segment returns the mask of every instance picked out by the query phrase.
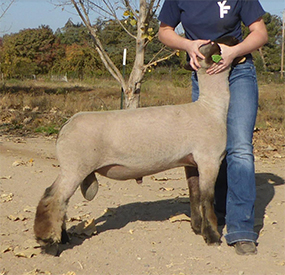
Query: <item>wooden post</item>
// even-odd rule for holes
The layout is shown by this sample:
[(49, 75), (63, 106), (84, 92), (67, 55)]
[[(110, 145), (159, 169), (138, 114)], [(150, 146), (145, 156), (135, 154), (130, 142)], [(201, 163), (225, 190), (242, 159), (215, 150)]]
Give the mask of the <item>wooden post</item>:
[(285, 23), (285, 8), (283, 11), (283, 17), (282, 32), (282, 38), (281, 53), (281, 70), (280, 72), (281, 74), (280, 77), (282, 81), (284, 74), (284, 39)]
[[(123, 78), (125, 78), (125, 70), (126, 64), (127, 50), (128, 49), (124, 48), (123, 55)], [(120, 109), (123, 109), (124, 93), (123, 88), (121, 88), (121, 102)]]

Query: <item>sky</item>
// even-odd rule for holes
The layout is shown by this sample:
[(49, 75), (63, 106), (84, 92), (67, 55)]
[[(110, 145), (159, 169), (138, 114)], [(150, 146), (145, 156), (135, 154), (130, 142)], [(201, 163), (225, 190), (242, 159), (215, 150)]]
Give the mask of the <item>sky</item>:
[[(32, 28), (36, 28), (42, 25), (47, 25), (51, 27), (55, 32), (58, 28), (62, 28), (69, 19), (71, 19), (73, 23), (80, 23), (81, 21), (75, 10), (70, 7), (65, 7), (63, 10), (62, 7), (55, 7), (53, 3), (57, 1), (47, 0), (15, 0), (8, 10), (0, 20), (0, 36), (5, 34), (16, 33), (23, 29)], [(282, 14), (285, 9), (285, 0), (259, 0), (266, 12), (277, 15), (282, 18)], [(6, 6), (8, 0), (0, 0), (0, 9), (3, 8), (3, 2)], [(0, 10), (0, 17), (3, 12)]]

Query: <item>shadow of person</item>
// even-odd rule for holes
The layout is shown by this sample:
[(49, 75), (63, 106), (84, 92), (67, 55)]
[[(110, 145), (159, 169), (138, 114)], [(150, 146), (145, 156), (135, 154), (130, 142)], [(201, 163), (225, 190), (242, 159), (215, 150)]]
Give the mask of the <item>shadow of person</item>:
[(259, 234), (264, 225), (264, 217), (265, 211), (267, 206), (273, 198), (275, 194), (275, 188), (273, 187), (284, 184), (284, 179), (278, 176), (271, 173), (258, 173), (255, 175), (256, 181), (256, 191), (255, 212), (255, 218), (254, 231), (258, 234)]

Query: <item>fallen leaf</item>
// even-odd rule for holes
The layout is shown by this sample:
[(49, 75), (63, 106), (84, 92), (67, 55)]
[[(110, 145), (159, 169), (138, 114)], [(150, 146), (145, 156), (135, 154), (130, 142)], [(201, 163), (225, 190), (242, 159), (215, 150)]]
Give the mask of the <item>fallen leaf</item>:
[(280, 262), (276, 262), (275, 261), (276, 265), (281, 266), (285, 266), (285, 261), (278, 261)]
[(30, 159), (27, 163), (28, 166), (33, 166), (34, 162), (34, 159)]
[(36, 207), (35, 207), (28, 206), (24, 208), (24, 212), (33, 213), (37, 212), (36, 211)]
[(0, 274), (1, 275), (7, 275), (8, 274), (8, 270), (7, 272), (5, 269), (3, 269)]
[(30, 247), (26, 249), (21, 248), (17, 246), (16, 248), (15, 246), (13, 253), (14, 251), (15, 256), (20, 257), (27, 258), (31, 258), (36, 255), (40, 253), (42, 251), (38, 248)]
[(34, 161), (35, 160), (31, 159), (27, 161), (19, 160), (14, 161), (12, 164), (13, 167), (22, 166), (33, 166)]
[(108, 217), (114, 216), (115, 212), (116, 214), (116, 209), (114, 208), (106, 208), (104, 211), (103, 216)]
[(159, 189), (159, 190), (166, 191), (172, 191), (175, 189), (171, 187), (162, 187), (160, 188)]
[(37, 275), (42, 274), (47, 275), (51, 275), (51, 272), (47, 271), (41, 271), (41, 270), (36, 268), (36, 269), (33, 270), (29, 272), (24, 273), (23, 275)]
[(10, 245), (8, 244), (4, 245), (4, 244), (0, 246), (0, 253), (5, 253), (11, 251), (13, 251), (13, 247)]
[(18, 220), (23, 221), (27, 219), (27, 218), (20, 214), (16, 216), (12, 215), (9, 215), (8, 218), (9, 219), (13, 221), (20, 221)]
[(1, 176), (0, 179), (11, 179), (13, 177), (11, 176)]
[(71, 233), (74, 234), (81, 235), (85, 235), (89, 237), (97, 233), (96, 224), (95, 226), (95, 221), (94, 219), (90, 219), (92, 220), (84, 221), (80, 223), (73, 229)]
[(88, 204), (84, 202), (82, 203), (78, 203), (74, 205), (75, 210), (76, 209), (87, 205)]
[(151, 179), (155, 181), (166, 181), (170, 180), (170, 179), (166, 177), (158, 178), (154, 176), (151, 176)]
[(25, 162), (21, 160), (17, 160), (13, 162), (12, 165), (14, 167), (20, 166), (21, 165), (25, 165)]
[(39, 248), (41, 247), (37, 241), (35, 240), (37, 239), (28, 239), (23, 243), (22, 247), (23, 245), (23, 248), (27, 249), (30, 248)]
[(10, 194), (2, 194), (0, 197), (1, 202), (3, 203), (7, 202), (12, 201), (14, 194), (12, 193), (8, 193)]
[(190, 218), (185, 214), (180, 214), (173, 216), (169, 218), (169, 220), (171, 223), (178, 222), (186, 221), (187, 222), (191, 222), (191, 218)]
[(90, 212), (86, 213), (85, 214), (74, 217), (70, 217), (68, 220), (69, 222), (78, 221), (83, 221), (84, 219), (88, 219), (90, 216)]

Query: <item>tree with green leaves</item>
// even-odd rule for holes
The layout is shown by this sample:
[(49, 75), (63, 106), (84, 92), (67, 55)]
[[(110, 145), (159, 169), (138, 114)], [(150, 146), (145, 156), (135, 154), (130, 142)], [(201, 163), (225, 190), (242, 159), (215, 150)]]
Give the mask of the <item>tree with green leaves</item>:
[(95, 75), (97, 71), (101, 71), (102, 64), (99, 60), (97, 55), (94, 51), (92, 47), (90, 47), (86, 42), (83, 46), (76, 43), (71, 44), (73, 45), (65, 45), (65, 51), (63, 56), (55, 62), (52, 71), (53, 73), (66, 74), (70, 77), (78, 78), (83, 80), (84, 76), (88, 76), (91, 77)]
[(42, 26), (36, 29), (26, 29), (22, 30), (18, 33), (4, 36), (3, 39), (1, 53), (1, 70), (7, 77), (20, 77), (24, 75), (31, 75), (44, 74), (48, 73), (53, 64), (55, 57), (55, 50), (53, 47), (56, 40), (52, 30), (47, 26)]
[(65, 26), (55, 32), (55, 35), (60, 39), (61, 43), (61, 44), (70, 45), (74, 44), (83, 45), (88, 41), (91, 42), (91, 38), (89, 34), (88, 30), (82, 23), (80, 24), (74, 24), (70, 18), (66, 23)]
[[(262, 72), (262, 71), (275, 72), (280, 71), (281, 46), (282, 40), (282, 21), (280, 17), (276, 15), (271, 15), (270, 13), (266, 13), (263, 17), (268, 33), (269, 38), (267, 43), (256, 52), (253, 54), (257, 71)], [(243, 25), (243, 37), (247, 36), (249, 32), (248, 28)]]
[(261, 55), (262, 57), (267, 70), (271, 72), (280, 71), (281, 50), (282, 36), (282, 21), (280, 17), (276, 15), (272, 15), (268, 13), (266, 13), (263, 18), (267, 28), (269, 38), (268, 42), (262, 49)]
[(102, 63), (98, 55), (92, 46), (93, 43), (90, 36), (87, 28), (82, 24), (75, 24), (69, 19), (63, 28), (57, 30), (55, 34), (59, 42), (57, 49), (57, 57), (55, 61), (51, 70), (51, 74), (66, 74), (70, 77), (73, 77), (82, 79), (86, 76), (90, 77), (95, 75), (97, 71), (101, 71)]

